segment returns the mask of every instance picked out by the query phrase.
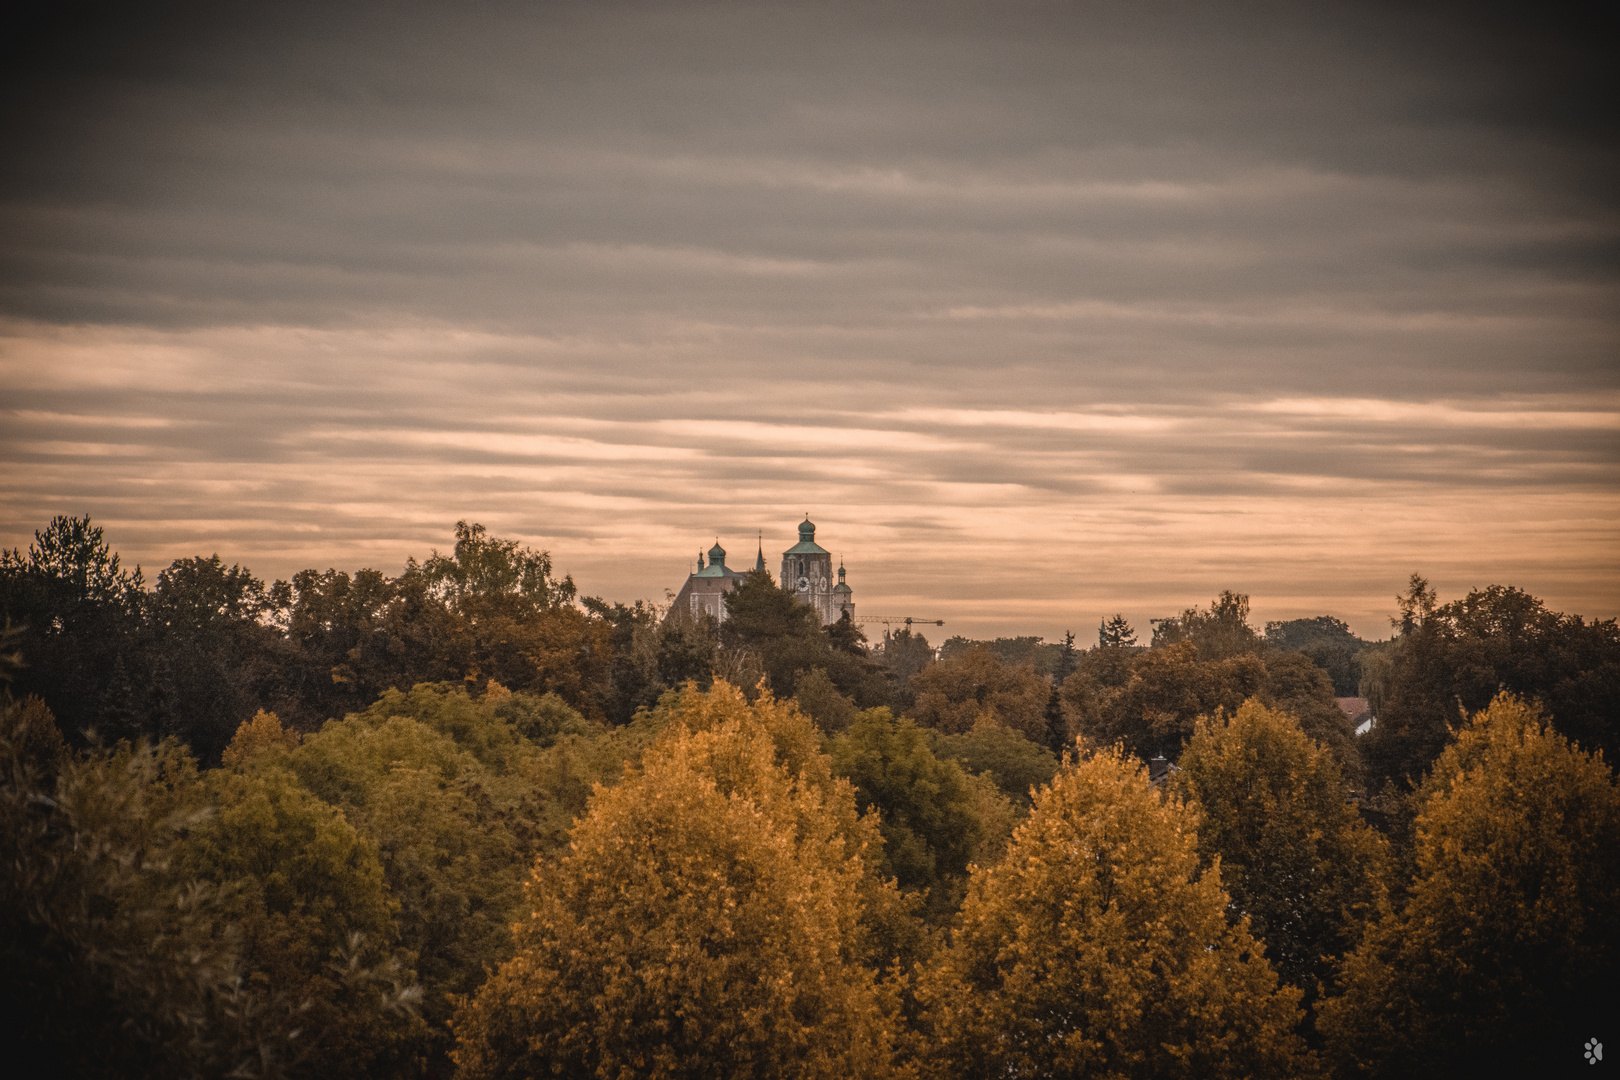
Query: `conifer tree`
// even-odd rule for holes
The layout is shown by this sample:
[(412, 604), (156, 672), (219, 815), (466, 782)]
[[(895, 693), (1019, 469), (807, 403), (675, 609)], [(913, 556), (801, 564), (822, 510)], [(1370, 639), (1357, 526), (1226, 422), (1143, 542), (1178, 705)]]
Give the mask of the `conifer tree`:
[(1067, 721), (1063, 709), (1059, 683), (1054, 680), (1051, 689), (1045, 711), (1046, 730), (1045, 745), (1060, 761), (1070, 741)]

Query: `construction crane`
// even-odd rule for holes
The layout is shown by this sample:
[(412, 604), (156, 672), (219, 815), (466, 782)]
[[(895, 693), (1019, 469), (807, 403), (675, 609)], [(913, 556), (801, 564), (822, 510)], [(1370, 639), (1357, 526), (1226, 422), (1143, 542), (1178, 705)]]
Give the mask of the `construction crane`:
[(908, 631), (913, 624), (944, 626), (944, 620), (934, 620), (911, 617), (873, 616), (858, 616), (853, 620), (858, 624), (876, 623), (887, 626), (903, 624)]

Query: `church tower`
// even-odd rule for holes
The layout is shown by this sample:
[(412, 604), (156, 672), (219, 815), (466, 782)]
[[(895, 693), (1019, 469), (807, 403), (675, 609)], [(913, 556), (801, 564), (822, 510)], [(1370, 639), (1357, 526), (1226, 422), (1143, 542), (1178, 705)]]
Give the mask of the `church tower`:
[(841, 560), (837, 573), (838, 583), (832, 591), (833, 597), (832, 609), (835, 619), (847, 614), (853, 622), (855, 606), (851, 588), (845, 581), (845, 569)]
[(801, 602), (809, 605), (815, 609), (823, 625), (836, 621), (841, 614), (840, 603), (847, 600), (848, 592), (835, 594), (831, 554), (814, 541), (816, 526), (807, 518), (798, 526), (799, 542), (784, 552), (780, 580), (782, 587), (794, 591)]

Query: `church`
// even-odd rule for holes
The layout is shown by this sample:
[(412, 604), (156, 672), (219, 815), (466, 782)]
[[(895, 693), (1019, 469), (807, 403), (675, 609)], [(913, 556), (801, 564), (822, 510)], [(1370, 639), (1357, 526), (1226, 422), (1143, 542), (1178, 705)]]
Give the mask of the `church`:
[[(836, 622), (847, 612), (853, 620), (855, 607), (851, 587), (846, 583), (844, 566), (837, 567), (835, 585), (831, 554), (815, 542), (816, 527), (807, 517), (798, 527), (799, 542), (783, 552), (779, 584), (796, 593), (801, 602), (815, 609), (823, 626)], [(673, 602), (671, 612), (707, 613), (718, 621), (725, 620), (724, 594), (737, 586), (747, 575), (726, 565), (726, 551), (717, 541), (707, 554), (707, 562), (700, 551), (696, 572), (689, 575)], [(766, 570), (761, 540), (753, 571)]]

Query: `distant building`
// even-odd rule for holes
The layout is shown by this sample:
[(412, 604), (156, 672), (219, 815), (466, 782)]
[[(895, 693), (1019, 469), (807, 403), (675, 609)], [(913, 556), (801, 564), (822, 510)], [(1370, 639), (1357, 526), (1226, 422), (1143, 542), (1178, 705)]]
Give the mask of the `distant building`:
[(1354, 729), (1356, 735), (1366, 735), (1376, 726), (1376, 719), (1367, 699), (1359, 697), (1341, 697), (1334, 700), (1346, 715)]
[(799, 542), (784, 552), (780, 582), (783, 587), (795, 591), (801, 601), (815, 609), (824, 626), (838, 621), (846, 611), (853, 620), (855, 607), (852, 590), (845, 581), (845, 570), (841, 563), (837, 571), (837, 584), (833, 584), (832, 558), (830, 553), (814, 542), (816, 527), (807, 517), (798, 527)]
[(1148, 762), (1150, 785), (1156, 788), (1164, 784), (1171, 776), (1180, 771), (1177, 765), (1168, 761), (1161, 753)]
[[(855, 607), (852, 590), (846, 581), (845, 569), (841, 564), (834, 575), (830, 553), (815, 543), (815, 525), (807, 518), (799, 527), (799, 542), (783, 553), (780, 584), (798, 595), (799, 600), (815, 609), (823, 626), (835, 622), (847, 611), (853, 619)], [(746, 573), (726, 567), (726, 551), (717, 541), (708, 551), (707, 563), (700, 551), (696, 571), (689, 576), (674, 600), (671, 611), (696, 615), (707, 613), (718, 621), (724, 621), (726, 614), (723, 596), (746, 578)], [(761, 541), (753, 570), (764, 572), (765, 566)]]
[[(694, 616), (705, 613), (722, 622), (727, 618), (723, 596), (745, 579), (746, 574), (727, 567), (725, 563), (726, 553), (718, 541), (709, 549), (707, 565), (701, 551), (698, 556), (696, 572), (690, 575), (673, 602), (672, 612), (688, 612)], [(756, 560), (755, 570), (764, 571), (762, 546)]]

